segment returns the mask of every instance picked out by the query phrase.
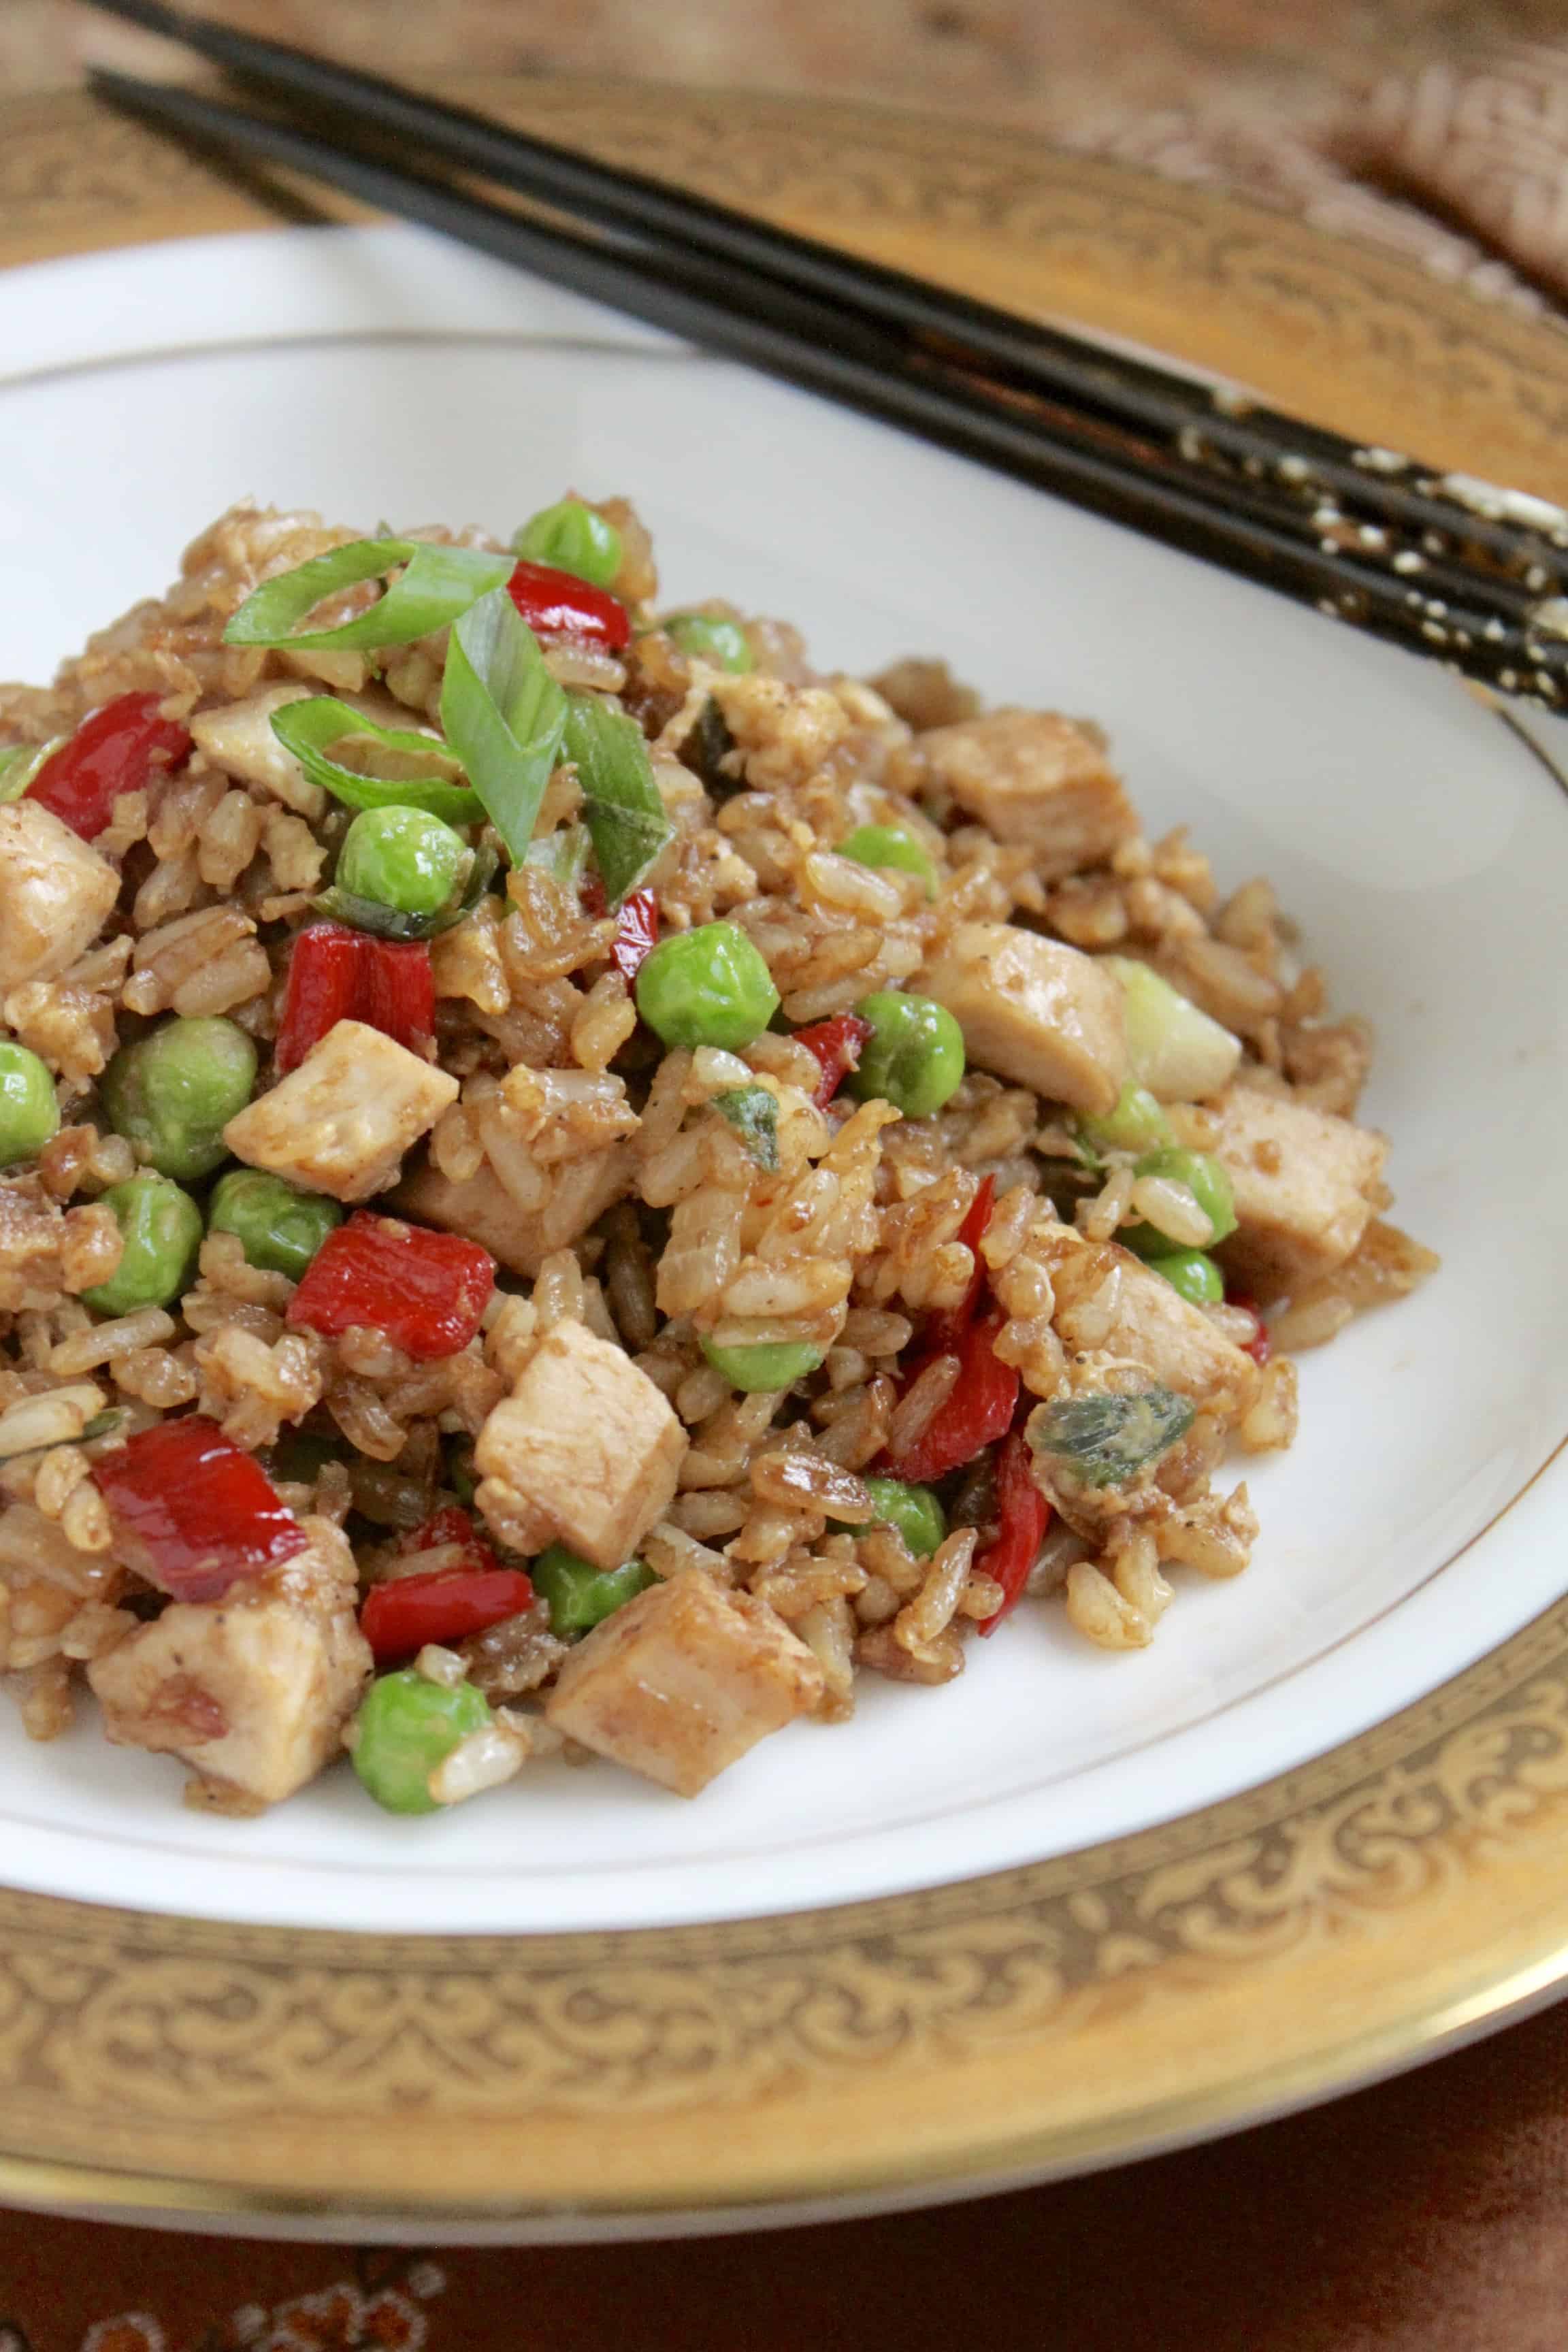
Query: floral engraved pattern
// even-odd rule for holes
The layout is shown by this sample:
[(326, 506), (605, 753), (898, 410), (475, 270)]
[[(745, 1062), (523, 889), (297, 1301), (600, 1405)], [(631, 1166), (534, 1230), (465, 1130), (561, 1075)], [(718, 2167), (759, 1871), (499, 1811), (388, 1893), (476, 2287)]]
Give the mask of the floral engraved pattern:
[(455, 1941), (248, 1930), (106, 1913), (16, 1895), (0, 1897), (0, 2115), (66, 2110), (83, 2123), (179, 2121), (226, 2132), (248, 2117), (392, 2118), (416, 2104), (432, 2115), (521, 2117), (540, 2110), (626, 2113), (724, 2107), (784, 2094), (803, 2080), (930, 2065), (946, 2055), (1062, 2033), (1110, 1993), (1125, 2006), (1170, 1970), (1225, 1977), (1313, 1941), (1361, 1936), (1563, 1810), (1568, 1795), (1568, 1608), (1561, 1608), (1426, 1703), (1286, 1780), (1130, 1840), (967, 1885), (808, 1916), (647, 1933)]

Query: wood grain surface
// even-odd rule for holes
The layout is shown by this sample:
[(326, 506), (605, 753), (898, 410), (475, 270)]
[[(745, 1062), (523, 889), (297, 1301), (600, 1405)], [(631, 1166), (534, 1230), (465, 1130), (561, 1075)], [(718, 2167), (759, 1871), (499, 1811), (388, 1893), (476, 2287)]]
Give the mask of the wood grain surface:
[[(402, 73), (602, 74), (710, 87), (833, 96), (983, 116), (1052, 133), (1069, 117), (1122, 104), (1156, 108), (1216, 101), (1269, 108), (1286, 121), (1304, 121), (1382, 73), (1491, 36), (1546, 36), (1563, 26), (1561, 0), (1324, 0), (1310, 8), (1270, 0), (666, 0), (654, 11), (638, 0), (604, 0), (563, 9), (552, 0), (205, 0), (212, 16)], [(80, 27), (66, 0), (5, 0), (0, 10), (0, 86), (16, 91), (66, 86), (77, 77)]]
[[(1568, 499), (1568, 336), (1560, 326), (1435, 280), (1397, 255), (1323, 233), (1276, 208), (1052, 148), (1021, 132), (848, 104), (614, 82), (464, 78), (441, 87), (528, 126), (765, 214), (793, 226), (1042, 316), (1065, 318), (1176, 354), (1242, 382), (1279, 405), (1369, 440), (1412, 450), (1432, 461)], [(352, 209), (317, 192), (223, 171), (68, 89), (6, 103), (0, 148), (0, 266), (89, 248), (345, 215)]]

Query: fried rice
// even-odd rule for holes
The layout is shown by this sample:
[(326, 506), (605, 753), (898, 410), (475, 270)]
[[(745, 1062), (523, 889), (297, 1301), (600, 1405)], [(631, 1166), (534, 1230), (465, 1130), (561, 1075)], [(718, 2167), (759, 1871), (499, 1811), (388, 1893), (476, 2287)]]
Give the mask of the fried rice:
[[(1296, 1354), (1423, 1280), (1436, 1260), (1386, 1221), (1385, 1139), (1356, 1120), (1373, 1045), (1362, 1020), (1331, 1015), (1325, 985), (1261, 877), (1225, 893), (1184, 829), (1148, 839), (1092, 722), (981, 704), (931, 658), (864, 680), (815, 669), (795, 628), (715, 603), (662, 619), (648, 536), (624, 499), (581, 507), (600, 578), (521, 560), (481, 531), (416, 530), (356, 568), (354, 535), (310, 515), (237, 507), (194, 542), (174, 588), (101, 631), (48, 687), (0, 688), (0, 1025), (5, 1088), (47, 1072), (47, 1136), (0, 1170), (0, 1664), (30, 1736), (58, 1734), (90, 1685), (107, 1737), (180, 1759), (192, 1801), (245, 1813), (288, 1797), (348, 1749), (370, 1792), (401, 1812), (467, 1801), (542, 1756), (605, 1757), (688, 1795), (797, 1717), (847, 1717), (860, 1674), (936, 1685), (977, 1664), (974, 1638), (1049, 1608), (1102, 1648), (1144, 1646), (1187, 1571), (1226, 1579), (1247, 1566), (1258, 1522), (1229, 1458), (1289, 1447), (1297, 1431)], [(438, 917), (396, 919), (343, 887), (339, 858), (365, 806), (396, 807), (399, 786), (451, 819), (459, 866)], [(249, 1096), (184, 1166), (124, 1075), (160, 1033), (230, 1039)], [(317, 1205), (317, 1252), (288, 1270), (214, 1206), (236, 1167), (259, 1169)], [(195, 1253), (165, 1297), (136, 1292), (148, 1172), (183, 1194)], [(471, 610), (378, 630), (371, 616), (439, 550), (458, 551)], [(731, 927), (766, 997), (693, 1031), (683, 989), (715, 986)], [(256, 592), (325, 561), (309, 616), (258, 632)], [(525, 741), (510, 679), (523, 657), (541, 733)]]

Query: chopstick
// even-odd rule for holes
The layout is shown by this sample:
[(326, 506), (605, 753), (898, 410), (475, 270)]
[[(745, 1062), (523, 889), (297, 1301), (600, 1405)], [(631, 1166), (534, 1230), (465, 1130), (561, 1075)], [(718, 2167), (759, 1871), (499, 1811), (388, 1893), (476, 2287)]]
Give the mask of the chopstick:
[(1418, 532), (1455, 533), (1500, 564), (1560, 565), (1568, 540), (1568, 517), (1542, 501), (1512, 499), (1513, 520), (1501, 529), (1441, 476), (1386, 450), (1370, 450), (1326, 430), (1207, 386), (803, 236), (629, 168), (617, 167), (460, 107), (423, 97), (384, 78), (180, 10), (164, 0), (87, 0), (96, 9), (178, 42), (237, 76), (421, 144), (432, 154), (542, 203), (572, 205), (586, 221), (640, 238), (658, 234), (734, 266), (844, 302), (896, 329), (931, 336), (933, 349), (958, 361), (982, 362), (1014, 383), (1157, 438), (1168, 457), (1189, 468), (1236, 467), (1286, 490), (1294, 504), (1312, 502), (1321, 529), (1333, 526), (1333, 505)]
[[(1511, 502), (1535, 529), (1472, 509), (1482, 503), (1510, 512), (1510, 499), (1257, 408), (1233, 415), (1225, 395), (800, 237), (350, 69), (144, 0), (94, 0), (94, 5), (184, 42), (272, 93), (325, 115), (329, 130), (239, 110), (189, 89), (95, 75), (105, 95), (169, 128), (324, 179), (378, 207), (413, 217), (543, 276), (942, 443), (1502, 688), (1561, 705), (1568, 688), (1568, 611), (1555, 613), (1568, 519), (1537, 499)], [(395, 138), (552, 207), (550, 221), (493, 202), (342, 138), (343, 118), (355, 133)]]

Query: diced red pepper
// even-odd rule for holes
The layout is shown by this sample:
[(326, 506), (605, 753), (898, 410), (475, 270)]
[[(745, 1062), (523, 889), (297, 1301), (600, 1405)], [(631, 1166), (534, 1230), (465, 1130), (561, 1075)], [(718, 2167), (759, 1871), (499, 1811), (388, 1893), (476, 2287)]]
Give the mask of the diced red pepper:
[(228, 1439), (214, 1421), (201, 1414), (173, 1419), (132, 1435), (124, 1445), (100, 1457), (90, 1472), (110, 1509), (124, 1554), (146, 1579), (178, 1601), (205, 1601), (218, 1599), (236, 1583), (306, 1549), (308, 1538), (256, 1460)]
[[(973, 1460), (984, 1446), (1005, 1435), (1011, 1425), (1020, 1389), (1020, 1373), (996, 1358), (993, 1346), (1007, 1317), (994, 1303), (966, 1328), (951, 1352), (959, 1357), (960, 1375), (950, 1395), (912, 1445), (900, 1457), (886, 1456), (879, 1467), (898, 1479), (919, 1483), (930, 1482)], [(924, 1355), (916, 1371), (935, 1358)]]
[(464, 1554), (461, 1562), (451, 1562), (448, 1566), (484, 1571), (501, 1565), (487, 1541), (479, 1534), (468, 1509), (455, 1504), (437, 1512), (422, 1525), (399, 1538), (398, 1552), (406, 1555), (439, 1549), (457, 1548)]
[(974, 1572), (990, 1576), (1002, 1587), (1004, 1598), (994, 1612), (980, 1625), (979, 1632), (987, 1636), (1005, 1619), (1022, 1596), (1051, 1518), (1051, 1507), (1032, 1476), (1032, 1453), (1022, 1432), (1014, 1429), (1003, 1440), (994, 1461), (999, 1528), (996, 1538), (974, 1561)]
[(647, 888), (630, 892), (620, 909), (611, 950), (612, 960), (629, 985), (635, 979), (638, 970), (659, 939), (659, 916), (656, 894)]
[(40, 770), (26, 795), (43, 803), (82, 837), (91, 841), (110, 824), (116, 797), (144, 787), (153, 768), (165, 769), (184, 762), (193, 749), (193, 739), (184, 726), (159, 716), (160, 695), (149, 691), (121, 694), (90, 715)]
[(393, 1344), (418, 1360), (433, 1360), (458, 1352), (475, 1337), (493, 1288), (496, 1262), (485, 1249), (457, 1235), (434, 1232), (361, 1210), (328, 1236), (296, 1288), (287, 1312), (287, 1322), (333, 1338), (356, 1326), (380, 1329)]
[(533, 1601), (533, 1588), (526, 1572), (498, 1567), (486, 1570), (447, 1570), (396, 1578), (373, 1587), (362, 1607), (361, 1627), (378, 1665), (413, 1654), (427, 1643), (449, 1644), (528, 1610)]
[(987, 1175), (981, 1181), (955, 1238), (972, 1251), (974, 1263), (964, 1296), (953, 1308), (934, 1310), (927, 1317), (922, 1337), (923, 1356), (956, 1351), (976, 1312), (984, 1286), (985, 1270), (978, 1247), (991, 1219), (995, 1195), (995, 1176)]
[(579, 886), (579, 898), (584, 912), (590, 919), (598, 920), (608, 913), (608, 900), (602, 877), (595, 870), (589, 870), (584, 874)]
[(450, 1573), (456, 1569), (468, 1569), (476, 1573), (501, 1566), (461, 1503), (452, 1503), (401, 1538), (396, 1549), (402, 1552), (433, 1552), (446, 1549), (459, 1556), (447, 1562), (444, 1572), (431, 1568), (429, 1573)]
[(812, 1098), (817, 1109), (826, 1109), (848, 1073), (858, 1067), (861, 1053), (873, 1033), (872, 1024), (858, 1015), (847, 1013), (793, 1031), (793, 1041), (805, 1047), (817, 1059), (822, 1074)]
[(1226, 1303), (1250, 1315), (1256, 1327), (1254, 1336), (1248, 1340), (1238, 1343), (1260, 1368), (1268, 1362), (1271, 1352), (1271, 1342), (1268, 1331), (1256, 1299), (1251, 1295), (1226, 1289)]
[(429, 946), (422, 941), (388, 941), (335, 922), (322, 922), (299, 932), (290, 953), (283, 1013), (274, 1051), (279, 1074), (295, 1068), (341, 1019), (357, 1019), (415, 1051), (435, 1033), (435, 989)]
[(518, 562), (507, 584), (510, 597), (523, 621), (540, 635), (574, 635), (617, 651), (630, 641), (630, 620), (626, 606), (614, 596), (560, 569), (529, 562)]

